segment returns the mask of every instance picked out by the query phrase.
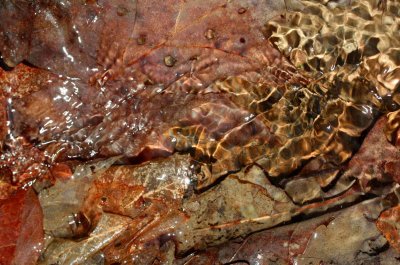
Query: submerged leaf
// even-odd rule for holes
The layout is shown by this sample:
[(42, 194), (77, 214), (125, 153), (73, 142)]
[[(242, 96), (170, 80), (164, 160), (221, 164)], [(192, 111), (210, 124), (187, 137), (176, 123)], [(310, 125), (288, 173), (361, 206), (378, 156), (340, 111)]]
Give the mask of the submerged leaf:
[(399, 255), (390, 250), (386, 250), (387, 242), (376, 227), (374, 222), (378, 217), (381, 210), (385, 209), (382, 205), (383, 199), (373, 199), (340, 211), (330, 213), (308, 220), (263, 231), (252, 235), (242, 241), (233, 241), (218, 247), (212, 248), (203, 253), (195, 254), (183, 260), (177, 260), (176, 264), (204, 265), (209, 264), (234, 264), (242, 262), (249, 264), (271, 265), (286, 264), (396, 264)]
[(96, 176), (111, 166), (118, 158), (111, 158), (107, 160), (80, 165), (76, 168), (74, 174), (68, 180), (60, 180), (53, 186), (42, 191), (39, 195), (40, 204), (43, 209), (44, 217), (43, 216), (44, 228), (46, 234), (57, 237), (74, 237), (76, 232), (71, 226), (71, 222), (74, 223), (74, 215), (79, 213), (89, 189)]
[(39, 263), (40, 264), (58, 264), (63, 265), (82, 264), (92, 256), (111, 242), (123, 232), (128, 226), (130, 218), (109, 214), (104, 214), (101, 218), (95, 230), (90, 234), (88, 238), (80, 241), (75, 241), (64, 239), (55, 239), (46, 249)]
[[(6, 263), (22, 264), (36, 261), (36, 251), (28, 262), (26, 257), (36, 246), (31, 241), (43, 236), (42, 220), (47, 241), (40, 262), (44, 264), (168, 264), (183, 262), (187, 264), (251, 263), (260, 264), (347, 264), (396, 262), (393, 252), (398, 246), (398, 190), (400, 164), (398, 111), (389, 114), (386, 135), (392, 143), (387, 142), (382, 131), (387, 119), (379, 117), (399, 108), (400, 61), (399, 2), (395, 0), (382, 1), (252, 0), (132, 1), (114, 0), (2, 0), (0, 4), (0, 52), (5, 64), (12, 67), (21, 62), (28, 64), (0, 70), (0, 197), (9, 198), (0, 202), (0, 218), (6, 227), (0, 240)], [(12, 216), (22, 216), (31, 203), (38, 222), (28, 223)], [(39, 216), (40, 209), (33, 191), (17, 191), (32, 184), (38, 192), (45, 217)], [(27, 240), (20, 239), (27, 233), (36, 234)], [(31, 228), (37, 224), (41, 234)], [(71, 177), (70, 165), (76, 170)], [(176, 256), (187, 256), (178, 261)]]
[(377, 220), (377, 224), (376, 224), (378, 228), (386, 238), (393, 248), (400, 252), (400, 205), (397, 206), (389, 209), (385, 211), (381, 214), (379, 219)]
[(43, 247), (43, 220), (42, 211), (37, 197), (32, 189), (18, 191), (7, 199), (0, 201), (0, 264), (21, 265), (35, 265), (40, 254)]

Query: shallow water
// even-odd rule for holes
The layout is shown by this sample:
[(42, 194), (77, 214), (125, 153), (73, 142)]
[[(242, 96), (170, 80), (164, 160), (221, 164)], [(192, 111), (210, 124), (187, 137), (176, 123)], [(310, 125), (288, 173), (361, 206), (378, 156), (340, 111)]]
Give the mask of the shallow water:
[[(330, 256), (329, 250), (318, 247), (321, 242), (346, 240), (333, 232), (350, 233), (353, 224), (343, 224), (349, 213), (344, 211), (328, 218), (329, 228), (324, 230), (318, 221), (310, 221), (313, 231), (307, 234), (309, 241), (300, 243), (302, 251), (282, 258), (282, 262), (302, 264), (317, 255), (316, 262), (334, 261), (343, 264), (358, 250), (378, 255), (361, 242), (378, 238), (377, 249), (393, 244), (390, 236), (397, 233), (399, 227), (375, 226), (395, 216), (398, 199), (398, 122), (400, 75), (400, 3), (396, 1), (289, 1), (285, 4), (272, 1), (210, 1), (209, 5), (196, 1), (186, 2), (116, 1), (42, 1), (29, 5), (5, 1), (0, 7), (0, 41), (2, 58), (10, 66), (0, 68), (1, 170), (0, 197), (6, 199), (19, 189), (35, 189), (44, 212), (45, 249), (40, 260), (42, 264), (84, 262), (95, 264), (125, 262), (137, 264), (153, 264), (155, 259), (172, 262), (174, 255), (193, 257), (193, 265), (202, 254), (191, 253), (288, 222), (297, 222), (351, 205), (362, 212), (372, 212), (368, 220), (357, 212), (355, 219), (360, 221), (352, 249), (350, 240)], [(382, 211), (390, 211), (389, 217), (378, 218)], [(343, 253), (343, 259), (333, 259), (335, 253)], [(374, 197), (374, 201), (367, 201), (365, 207), (358, 204)]]

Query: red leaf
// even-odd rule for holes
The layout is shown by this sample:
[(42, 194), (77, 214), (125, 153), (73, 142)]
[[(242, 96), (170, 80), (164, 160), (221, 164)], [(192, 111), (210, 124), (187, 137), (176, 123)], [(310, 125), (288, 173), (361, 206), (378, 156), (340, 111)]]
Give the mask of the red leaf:
[(43, 231), (42, 214), (42, 210), (40, 206), (39, 201), (35, 193), (31, 190), (21, 190), (9, 198), (0, 202), (0, 265), (13, 264), (20, 265), (35, 264), (38, 258), (43, 245), (43, 239), (44, 235)]

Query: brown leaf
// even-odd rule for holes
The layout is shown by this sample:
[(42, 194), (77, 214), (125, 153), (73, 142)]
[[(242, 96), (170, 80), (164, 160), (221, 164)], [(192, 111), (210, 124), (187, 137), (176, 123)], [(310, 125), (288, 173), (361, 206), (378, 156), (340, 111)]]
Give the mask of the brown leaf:
[(262, 265), (279, 264), (360, 264), (365, 261), (369, 264), (378, 264), (386, 259), (396, 265), (397, 254), (385, 249), (386, 241), (380, 234), (374, 223), (383, 209), (381, 199), (373, 199), (347, 209), (327, 214), (297, 223), (283, 226), (256, 233), (243, 240), (233, 241), (181, 260), (177, 260), (175, 264), (228, 264), (236, 264), (242, 262), (246, 264), (258, 264)]
[[(79, 214), (86, 197), (89, 189), (96, 176), (111, 166), (118, 158), (111, 158), (103, 161), (97, 161), (90, 163), (77, 166), (73, 175), (67, 179), (58, 179), (52, 187), (42, 190), (39, 195), (40, 204), (43, 210), (43, 215), (44, 229), (47, 234), (55, 237), (68, 238), (73, 238), (77, 236), (82, 236), (80, 229), (79, 219), (74, 217), (80, 217)], [(91, 228), (89, 224), (89, 229)]]
[[(193, 180), (194, 174), (189, 155), (180, 155), (176, 154), (164, 159), (160, 159), (138, 165), (114, 166), (102, 173), (95, 179), (93, 184), (88, 192), (83, 209), (89, 216), (96, 215), (89, 212), (100, 210), (106, 212), (128, 216), (134, 218), (145, 213), (149, 215), (162, 215), (172, 209), (181, 207), (181, 202), (189, 186)], [(153, 212), (154, 207), (161, 212)]]
[(42, 211), (37, 197), (33, 190), (29, 189), (30, 190), (20, 190), (8, 199), (0, 201), (0, 264), (25, 265), (31, 264), (32, 265), (36, 264), (38, 258), (43, 247), (43, 222)]
[[(52, 240), (44, 256), (43, 263), (94, 263), (133, 262), (154, 264), (171, 262), (174, 254), (182, 255), (291, 221), (297, 221), (364, 200), (366, 196), (388, 194), (399, 180), (400, 156), (397, 149), (382, 139), (382, 118), (366, 138), (358, 154), (351, 159), (360, 139), (381, 113), (398, 108), (399, 54), (397, 35), (398, 3), (390, 0), (386, 9), (393, 18), (376, 11), (372, 1), (325, 1), (323, 6), (314, 1), (303, 1), (306, 7), (295, 4), (296, 13), (287, 13), (271, 21), (267, 20), (281, 12), (289, 1), (216, 0), (196, 1), (48, 0), (26, 2), (5, 0), (0, 6), (0, 51), (7, 65), (13, 66), (24, 60), (46, 71), (20, 66), (9, 72), (0, 71), (0, 86), (7, 87), (8, 98), (0, 97), (0, 120), (7, 123), (0, 130), (0, 142), (8, 134), (15, 137), (0, 160), (1, 196), (12, 192), (11, 181), (21, 185), (49, 169), (55, 178), (66, 179), (40, 194), (44, 215), (44, 226)], [(203, 257), (193, 255), (189, 263), (214, 262), (327, 263), (381, 262), (380, 257), (375, 257), (387, 244), (373, 223), (388, 203), (379, 198), (302, 223), (269, 230), (248, 249), (247, 242), (234, 246), (235, 252), (221, 258), (217, 247)], [(69, 178), (70, 172), (62, 163), (69, 159), (88, 160), (123, 155), (117, 162), (127, 164), (153, 160), (136, 166), (118, 165), (98, 175), (85, 165), (84, 172)], [(382, 229), (387, 238), (396, 240), (396, 227), (386, 225), (391, 217), (382, 214)], [(289, 175), (311, 159), (298, 176)], [(365, 34), (353, 34), (356, 23), (361, 28)], [(300, 70), (290, 65), (281, 52), (285, 54)], [(322, 163), (313, 173), (309, 172), (318, 162)], [(277, 244), (262, 248), (265, 241)], [(374, 43), (377, 37), (380, 45), (370, 50)], [(397, 131), (392, 129), (389, 134), (395, 139)], [(345, 45), (351, 35), (354, 43)], [(196, 180), (198, 191), (192, 190)], [(348, 167), (341, 166), (349, 160)]]
[[(98, 70), (100, 72), (101, 82), (117, 78), (128, 78), (125, 74), (127, 69), (138, 68), (139, 72), (134, 71), (130, 72), (134, 79), (147, 79), (167, 84), (195, 68), (199, 78), (210, 76), (221, 76), (222, 72), (237, 70), (251, 69), (261, 61), (269, 60), (278, 55), (266, 46), (265, 53), (256, 51), (266, 44), (261, 30), (267, 20), (284, 8), (283, 2), (268, 1), (264, 2), (244, 1), (210, 1), (205, 5), (196, 1), (183, 3), (178, 0), (171, 0), (161, 3), (157, 1), (129, 1), (114, 0), (110, 1), (66, 1), (62, 5), (56, 1), (37, 1), (31, 5), (9, 2), (0, 9), (2, 17), (8, 17), (0, 23), (0, 30), (4, 36), (2, 43), (3, 56), (10, 65), (16, 65), (22, 58), (37, 66), (49, 69), (56, 73), (68, 76), (78, 76), (87, 78)], [(164, 59), (169, 55), (177, 62), (171, 67), (164, 66)], [(206, 38), (205, 33), (210, 29), (215, 32), (212, 38)], [(239, 12), (240, 8), (245, 8), (247, 12)], [(221, 23), (221, 16), (224, 16), (224, 23)], [(41, 13), (33, 13), (40, 8)], [(158, 25), (163, 20), (163, 27)], [(47, 19), (53, 17), (52, 23)], [(19, 16), (20, 11), (25, 14)]]
[(234, 174), (229, 175), (218, 185), (200, 194), (195, 194), (183, 202), (183, 210), (190, 216), (186, 225), (177, 229), (182, 229), (177, 238), (179, 243), (177, 247), (178, 254), (182, 254), (192, 249), (202, 249), (209, 245), (215, 245), (235, 237), (247, 235), (255, 231), (272, 227), (289, 220), (296, 212), (297, 207), (293, 203), (288, 197), (283, 190), (271, 185), (261, 168), (256, 166), (252, 166)]
[(175, 154), (168, 158), (156, 160), (135, 166), (114, 166), (100, 175), (94, 182), (89, 192), (82, 211), (96, 223), (98, 218), (107, 213), (118, 214), (132, 218), (126, 230), (103, 249), (102, 253), (108, 263), (128, 261), (133, 258), (137, 259), (145, 264), (150, 264), (162, 254), (163, 244), (175, 238), (178, 228), (185, 225), (187, 218), (181, 210), (183, 198), (194, 177), (193, 169), (190, 164), (189, 156)]
[[(376, 123), (372, 129), (365, 138), (362, 145), (358, 151), (349, 162), (348, 168), (343, 175), (342, 178), (354, 177), (357, 178), (363, 190), (367, 192), (382, 192), (383, 185), (398, 181), (400, 180), (399, 171), (396, 169), (400, 167), (400, 150), (391, 144), (389, 142), (386, 138), (384, 130), (387, 120), (385, 117), (381, 117)], [(385, 186), (390, 188), (390, 185)]]
[(111, 242), (123, 232), (127, 229), (130, 219), (126, 217), (109, 214), (102, 215), (102, 217), (97, 227), (91, 233), (89, 237), (80, 241), (76, 241), (65, 239), (54, 239), (44, 252), (39, 264), (64, 264), (62, 265), (71, 264), (82, 264), (90, 258), (97, 252)]
[[(3, 21), (0, 29), (7, 38), (18, 39), (27, 29), (20, 26), (26, 24), (35, 33), (28, 36), (31, 46), (15, 41), (5, 43), (6, 50), (16, 51), (4, 53), (8, 61), (17, 62), (20, 57), (17, 52), (22, 50), (23, 57), (36, 66), (48, 69), (60, 78), (49, 74), (52, 82), (43, 85), (42, 90), (15, 101), (15, 130), (29, 139), (34, 139), (49, 155), (62, 161), (70, 157), (89, 159), (96, 157), (107, 157), (123, 154), (127, 159), (146, 160), (156, 157), (169, 155), (175, 151), (188, 151), (196, 148), (195, 159), (208, 164), (208, 160), (216, 160), (211, 177), (199, 179), (199, 186), (206, 187), (227, 172), (238, 170), (263, 155), (265, 141), (276, 145), (280, 140), (272, 136), (267, 125), (247, 106), (249, 102), (263, 101), (259, 96), (248, 90), (245, 103), (235, 98), (237, 94), (227, 95), (222, 87), (212, 85), (215, 81), (224, 79), (230, 76), (242, 76), (249, 86), (254, 83), (263, 84), (259, 92), (267, 97), (270, 89), (287, 84), (308, 83), (265, 39), (263, 32), (265, 22), (284, 8), (283, 1), (211, 1), (207, 4), (196, 2), (168, 1), (162, 4), (158, 1), (114, 1), (66, 1), (65, 6), (55, 1), (37, 1), (30, 6), (7, 3), (1, 11), (10, 16), (15, 15), (17, 9), (26, 11), (26, 20), (7, 28), (9, 20)], [(215, 138), (216, 145), (207, 146), (202, 155), (203, 141), (197, 148), (197, 132), (206, 140)], [(276, 91), (271, 100), (276, 101), (281, 91)], [(42, 10), (34, 16), (28, 15), (37, 9)], [(192, 112), (201, 112), (192, 121)], [(198, 117), (209, 122), (199, 123)], [(222, 115), (226, 121), (217, 121)], [(53, 17), (53, 23), (49, 22), (48, 17)], [(161, 18), (164, 26), (158, 26)]]
[(377, 227), (386, 238), (393, 248), (395, 248), (399, 253), (400, 251), (400, 205), (396, 206), (383, 212), (380, 216), (376, 223)]
[[(45, 231), (52, 239), (44, 255), (43, 264), (51, 264), (57, 261), (65, 264), (92, 259), (98, 254), (110, 262), (121, 262), (137, 255), (153, 260), (158, 257), (157, 252), (165, 248), (164, 243), (172, 239), (178, 224), (184, 224), (186, 218), (184, 214), (178, 210), (181, 206), (181, 201), (191, 180), (193, 174), (188, 155), (174, 155), (168, 158), (135, 166), (110, 166), (117, 159), (111, 159), (85, 165), (78, 166), (73, 175), (70, 179), (58, 182), (52, 187), (41, 192), (40, 199), (44, 212), (44, 219)], [(167, 248), (163, 253), (169, 253), (171, 248)], [(107, 222), (110, 218), (119, 222)], [(71, 239), (79, 239), (78, 243)], [(122, 220), (123, 224), (117, 224)]]

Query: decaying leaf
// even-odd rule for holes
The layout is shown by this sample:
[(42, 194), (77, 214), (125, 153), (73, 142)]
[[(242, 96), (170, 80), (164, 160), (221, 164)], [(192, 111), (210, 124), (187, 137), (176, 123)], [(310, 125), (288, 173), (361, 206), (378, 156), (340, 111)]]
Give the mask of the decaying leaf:
[[(265, 1), (211, 1), (206, 5), (197, 1), (189, 2), (169, 1), (161, 6), (159, 2), (147, 1), (143, 2), (99, 1), (84, 4), (78, 1), (66, 1), (64, 5), (51, 2), (40, 1), (31, 6), (8, 3), (0, 11), (11, 15), (22, 9), (26, 11), (26, 18), (3, 33), (7, 39), (17, 39), (29, 28), (48, 28), (43, 32), (27, 36), (32, 44), (29, 48), (22, 42), (6, 42), (4, 56), (9, 63), (17, 62), (21, 56), (37, 66), (48, 69), (50, 82), (41, 86), (41, 90), (14, 101), (15, 114), (13, 120), (16, 133), (39, 142), (39, 146), (55, 159), (62, 160), (72, 157), (86, 159), (123, 154), (128, 159), (149, 159), (195, 148), (195, 156), (210, 169), (208, 160), (216, 159), (217, 164), (212, 167), (211, 176), (199, 179), (199, 186), (207, 186), (229, 171), (239, 170), (241, 165), (254, 161), (260, 156), (265, 142), (272, 141), (271, 145), (277, 145), (279, 140), (270, 135), (268, 126), (252, 110), (272, 104), (278, 99), (284, 84), (307, 83), (307, 79), (300, 74), (265, 40), (263, 30), (265, 22), (283, 8), (283, 2)], [(238, 81), (248, 83), (250, 91), (254, 83), (259, 83), (258, 93), (248, 91), (245, 102), (237, 101), (236, 87), (230, 87), (231, 80), (214, 86), (213, 82), (232, 76), (241, 76)], [(225, 142), (219, 146), (202, 146), (208, 139)], [(163, 28), (158, 26), (161, 16), (165, 19)], [(255, 101), (251, 109), (246, 109), (248, 101)], [(238, 134), (245, 134), (243, 141), (237, 142)], [(225, 122), (217, 122), (220, 116), (225, 116)], [(42, 10), (33, 17), (34, 8)], [(0, 29), (11, 23), (6, 19)], [(262, 98), (270, 94), (272, 98), (268, 100)], [(69, 19), (58, 16), (61, 12)], [(206, 139), (198, 142), (198, 137)], [(52, 16), (53, 22), (47, 21)], [(42, 108), (44, 101), (47, 108)]]
[(66, 238), (74, 237), (77, 230), (73, 227), (74, 219), (74, 215), (78, 214), (83, 205), (87, 193), (95, 177), (114, 163), (119, 158), (111, 158), (107, 160), (89, 164), (78, 166), (70, 179), (58, 181), (55, 185), (48, 189), (42, 190), (39, 196), (40, 203), (44, 214), (44, 230), (48, 236)]
[(42, 250), (44, 242), (43, 231), (43, 219), (42, 210), (37, 197), (32, 189), (18, 191), (7, 199), (0, 201), (0, 264), (21, 265), (34, 265), (36, 262)]
[(353, 177), (358, 179), (363, 190), (367, 192), (381, 192), (379, 183), (383, 187), (391, 188), (391, 183), (399, 183), (400, 179), (398, 168), (400, 168), (400, 153), (399, 149), (389, 143), (385, 136), (384, 130), (387, 120), (386, 118), (382, 118), (377, 121), (374, 127), (366, 137), (363, 144), (356, 155), (349, 162), (348, 169), (343, 176), (343, 178)]
[[(44, 210), (45, 232), (51, 237), (48, 241), (46, 251), (44, 255), (43, 264), (51, 264), (57, 261), (61, 264), (73, 264), (88, 260), (97, 254), (110, 262), (114, 259), (118, 261), (136, 256), (135, 246), (154, 240), (160, 240), (160, 237), (174, 232), (177, 226), (185, 220), (185, 215), (178, 211), (182, 199), (193, 176), (193, 169), (190, 165), (188, 156), (177, 156), (137, 166), (114, 166), (108, 169), (116, 158), (85, 165), (77, 168), (74, 174), (70, 179), (57, 183), (52, 187), (41, 192), (40, 197), (41, 203)], [(158, 248), (149, 248), (153, 253)], [(77, 239), (82, 237), (88, 237), (82, 241)], [(154, 255), (150, 255), (149, 259), (155, 259)], [(123, 244), (125, 248), (119, 248)]]
[(48, 246), (39, 263), (42, 264), (82, 264), (120, 235), (127, 228), (129, 219), (130, 218), (106, 214), (102, 216), (96, 229), (90, 234), (88, 239), (79, 241), (75, 241), (64, 239), (56, 239)]
[(184, 253), (192, 249), (201, 249), (209, 245), (214, 245), (225, 241), (228, 239), (246, 235), (255, 231), (271, 227), (289, 220), (295, 213), (296, 207), (283, 190), (271, 185), (262, 170), (258, 166), (253, 166), (243, 171), (230, 175), (217, 186), (201, 194), (192, 196), (183, 203), (183, 209), (190, 217), (187, 223), (177, 237), (179, 241), (178, 248), (178, 252)]
[(389, 242), (393, 248), (395, 248), (399, 253), (400, 251), (400, 205), (396, 206), (383, 212), (377, 222), (377, 226), (378, 228), (383, 234)]
[(390, 250), (386, 250), (387, 242), (376, 227), (375, 222), (383, 208), (382, 199), (373, 199), (341, 211), (326, 214), (319, 217), (297, 223), (271, 229), (254, 234), (243, 240), (231, 242), (188, 257), (182, 260), (177, 260), (175, 264), (238, 264), (242, 262), (248, 264), (349, 264), (397, 264), (400, 255)]
[[(66, 238), (71, 237), (71, 220), (71, 213), (83, 213), (89, 224), (97, 228), (101, 224), (102, 216), (111, 213), (129, 217), (125, 229), (109, 242), (102, 251), (104, 258), (110, 263), (123, 260), (128, 260), (138, 254), (152, 262), (157, 256), (153, 253), (158, 253), (168, 241), (176, 245), (177, 253), (184, 253), (192, 249), (202, 249), (210, 244), (217, 244), (231, 238), (243, 235), (290, 220), (296, 208), (283, 191), (273, 186), (259, 167), (253, 167), (224, 179), (219, 186), (199, 195), (194, 194), (190, 187), (195, 178), (194, 169), (189, 156), (174, 155), (168, 158), (143, 164), (139, 166), (114, 166), (104, 172), (91, 177), (92, 181), (85, 181), (85, 178), (79, 179), (80, 171), (76, 172), (73, 178), (63, 183), (59, 183), (41, 194), (41, 200), (45, 213), (45, 228), (53, 237)], [(48, 245), (49, 257), (54, 256), (53, 247), (61, 251), (63, 246), (58, 248), (59, 240), (55, 239)], [(88, 194), (83, 203), (80, 194)], [(90, 233), (87, 240), (91, 240), (96, 234)], [(147, 245), (145, 253), (141, 246)], [(65, 254), (63, 258), (68, 259), (69, 254)], [(78, 198), (81, 203), (74, 203)], [(86, 258), (93, 256), (92, 252)], [(241, 200), (234, 200), (239, 196)], [(69, 204), (65, 205), (66, 200)]]
[[(61, 0), (41, 0), (35, 1), (5, 0), (0, 3), (0, 161), (0, 202), (0, 224), (7, 228), (0, 231), (0, 263), (10, 264), (35, 264), (41, 250), (39, 263), (44, 264), (349, 264), (396, 264), (399, 235), (398, 191), (400, 180), (399, 120), (400, 48), (400, 5), (398, 1), (232, 0), (183, 1)], [(39, 203), (33, 188), (39, 193)]]

